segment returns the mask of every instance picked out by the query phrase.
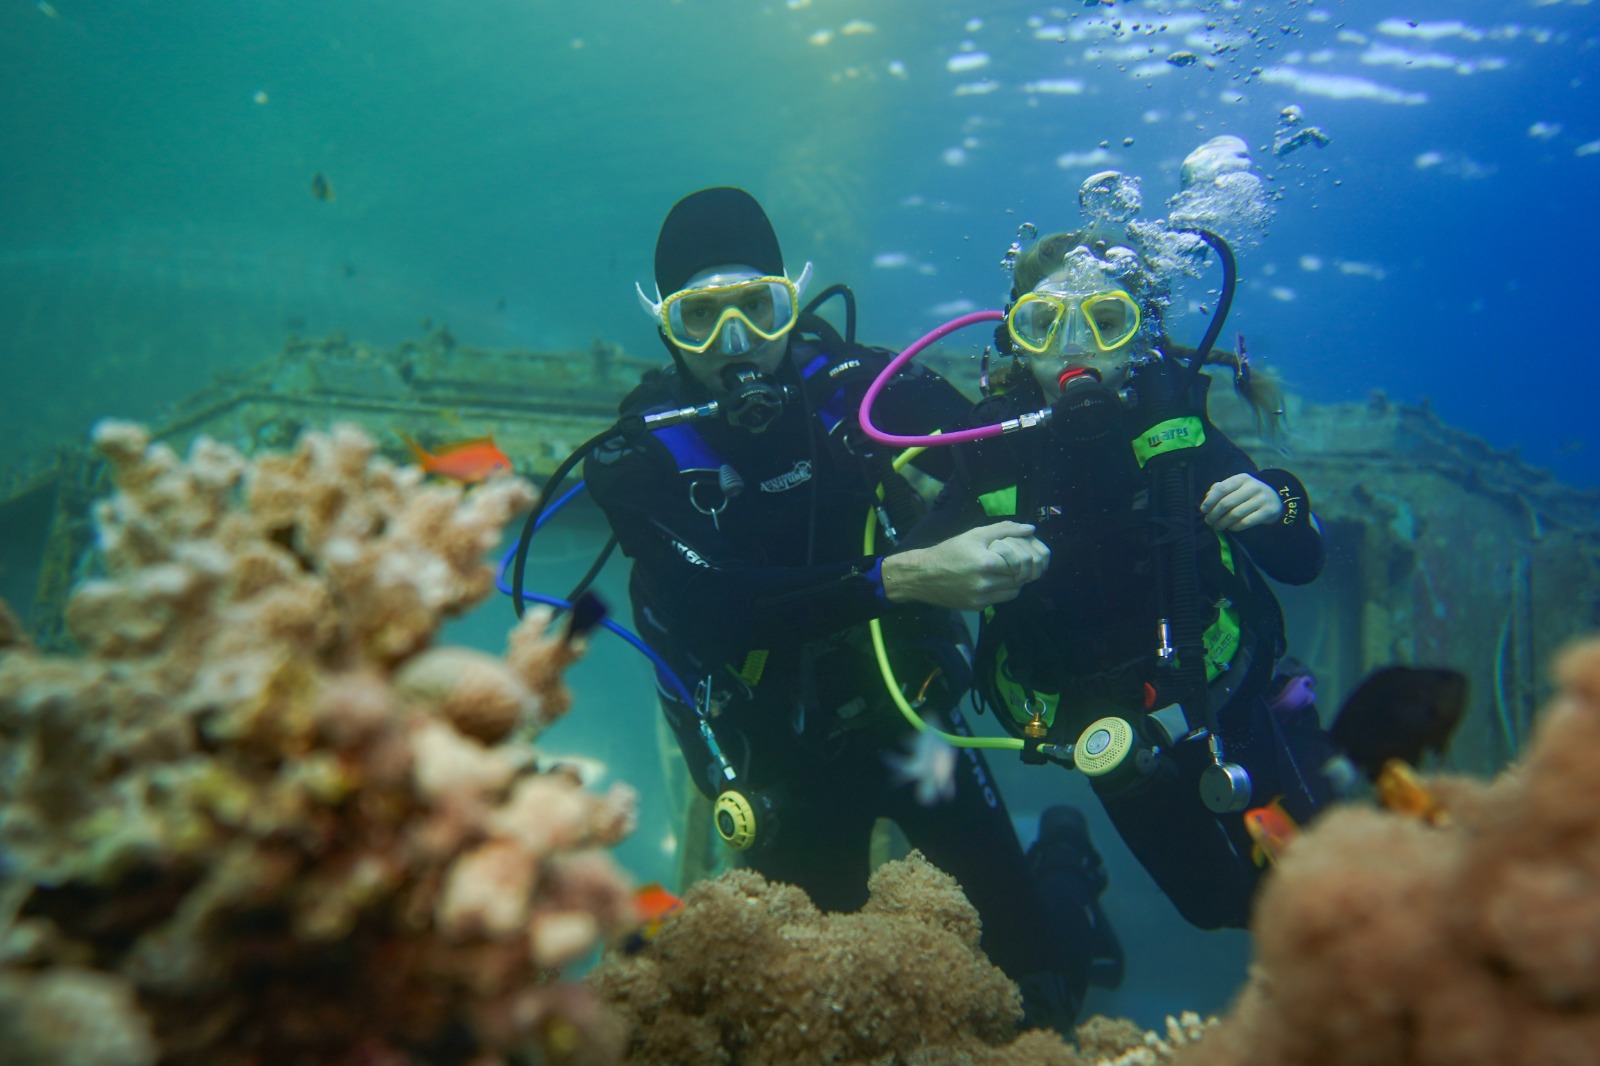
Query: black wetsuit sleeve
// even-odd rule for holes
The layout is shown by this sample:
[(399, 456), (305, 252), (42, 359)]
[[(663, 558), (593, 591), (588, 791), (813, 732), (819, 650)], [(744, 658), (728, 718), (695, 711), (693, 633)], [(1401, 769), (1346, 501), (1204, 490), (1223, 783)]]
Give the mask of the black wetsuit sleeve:
[(1236, 535), (1262, 570), (1275, 579), (1293, 585), (1307, 584), (1319, 576), (1325, 561), (1325, 544), (1312, 514), (1309, 493), (1296, 476), (1282, 469), (1267, 469), (1254, 472), (1254, 476), (1274, 489), (1284, 505), (1284, 512), (1278, 521), (1270, 525), (1254, 527)]
[(726, 660), (745, 651), (812, 640), (884, 613), (890, 607), (883, 595), (876, 556), (808, 566), (760, 565), (739, 557), (712, 519), (691, 505), (685, 482), (664, 449), (647, 437), (619, 448), (604, 444), (585, 463), (585, 476), (592, 496), (605, 513), (623, 551), (635, 561), (637, 583), (642, 584), (654, 605), (668, 615), (673, 636), (702, 658)]
[(1275, 580), (1294, 585), (1307, 584), (1316, 578), (1324, 565), (1325, 550), (1321, 534), (1312, 516), (1309, 494), (1296, 476), (1282, 469), (1259, 470), (1243, 451), (1213, 428), (1207, 432), (1211, 460), (1204, 466), (1208, 480), (1196, 487), (1197, 496), (1202, 498), (1211, 485), (1237, 473), (1247, 473), (1273, 488), (1284, 505), (1284, 512), (1278, 521), (1232, 534), (1260, 569)]

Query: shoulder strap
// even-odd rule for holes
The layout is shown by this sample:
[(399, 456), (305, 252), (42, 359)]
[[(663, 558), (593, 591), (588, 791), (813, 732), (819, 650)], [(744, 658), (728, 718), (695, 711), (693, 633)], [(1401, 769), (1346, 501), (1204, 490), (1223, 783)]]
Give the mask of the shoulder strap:
[(693, 425), (685, 423), (654, 430), (650, 432), (667, 450), (672, 457), (680, 473), (695, 471), (720, 471), (726, 462), (711, 446)]
[[(691, 423), (683, 423), (649, 431), (649, 435), (657, 440), (668, 452), (680, 473), (695, 471), (719, 471), (726, 462)], [(619, 413), (625, 416), (645, 414), (678, 406), (681, 400), (677, 393), (677, 373), (675, 368), (653, 368), (646, 371), (640, 381), (624, 398), (619, 405)]]

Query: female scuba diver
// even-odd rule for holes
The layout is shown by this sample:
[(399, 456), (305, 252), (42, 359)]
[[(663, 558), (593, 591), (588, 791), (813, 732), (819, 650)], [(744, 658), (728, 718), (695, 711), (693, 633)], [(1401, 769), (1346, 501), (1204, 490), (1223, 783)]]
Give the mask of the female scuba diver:
[[(1009, 731), (1029, 741), (1023, 758), (1069, 760), (1085, 773), (1124, 841), (1188, 921), (1201, 928), (1244, 927), (1262, 867), (1243, 816), (1276, 801), (1302, 824), (1332, 796), (1321, 767), (1335, 754), (1306, 692), (1275, 669), (1287, 646), (1281, 609), (1261, 574), (1292, 584), (1309, 583), (1323, 566), (1324, 547), (1305, 487), (1288, 471), (1258, 467), (1207, 418), (1207, 388), (1196, 354), (1173, 343), (1160, 326), (1161, 281), (1133, 247), (1092, 234), (1059, 233), (1041, 239), (1015, 262), (1010, 302), (996, 339), (1012, 363), (990, 377), (971, 424), (1036, 427), (961, 443), (956, 474), (912, 540), (932, 543), (968, 526), (1005, 518), (1034, 525), (1051, 556), (1044, 576), (983, 613), (975, 666), (977, 692)], [(1277, 392), (1235, 356), (1235, 380), (1260, 414), (1276, 414)], [(1203, 350), (1220, 327), (1220, 311)]]

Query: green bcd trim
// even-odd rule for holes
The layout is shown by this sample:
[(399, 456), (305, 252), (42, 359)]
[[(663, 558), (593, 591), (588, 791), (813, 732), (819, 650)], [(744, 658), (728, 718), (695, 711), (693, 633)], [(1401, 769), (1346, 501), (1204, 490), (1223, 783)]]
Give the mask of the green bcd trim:
[(1141, 469), (1158, 454), (1201, 446), (1205, 440), (1204, 428), (1200, 418), (1193, 416), (1184, 416), (1161, 422), (1151, 427), (1131, 442), (1134, 453)]
[(1029, 692), (1012, 677), (1008, 662), (1007, 650), (1003, 644), (997, 650), (995, 660), (995, 687), (1017, 725), (1025, 725), (1032, 719), (1035, 706), (1040, 712), (1043, 723), (1048, 727), (1053, 726), (1060, 699), (1059, 694)]
[(979, 497), (979, 501), (983, 508), (986, 515), (991, 517), (1015, 515), (1017, 506), (1017, 487), (1014, 485), (984, 494)]

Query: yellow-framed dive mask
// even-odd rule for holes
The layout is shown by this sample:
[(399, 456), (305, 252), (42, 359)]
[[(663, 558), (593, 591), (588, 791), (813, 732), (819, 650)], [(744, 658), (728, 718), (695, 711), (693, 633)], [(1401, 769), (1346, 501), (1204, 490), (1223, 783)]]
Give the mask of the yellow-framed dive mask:
[(1111, 352), (1129, 343), (1138, 331), (1142, 319), (1138, 306), (1127, 293), (1119, 290), (1108, 291), (1074, 297), (1036, 291), (1025, 294), (1010, 308), (1006, 319), (1009, 336), (1019, 348), (1035, 355), (1074, 346), (1081, 350), (1097, 349), (1102, 352)]
[(679, 349), (694, 353), (704, 353), (715, 344), (720, 333), (735, 322), (763, 343), (776, 340), (787, 334), (798, 321), (799, 292), (795, 282), (781, 276), (759, 276), (717, 283), (683, 289), (664, 298), (659, 306), (659, 319), (668, 340)]

